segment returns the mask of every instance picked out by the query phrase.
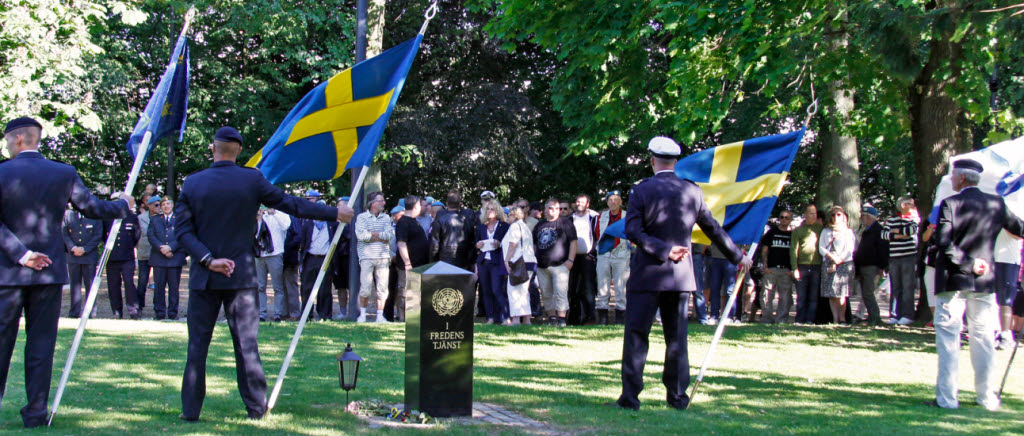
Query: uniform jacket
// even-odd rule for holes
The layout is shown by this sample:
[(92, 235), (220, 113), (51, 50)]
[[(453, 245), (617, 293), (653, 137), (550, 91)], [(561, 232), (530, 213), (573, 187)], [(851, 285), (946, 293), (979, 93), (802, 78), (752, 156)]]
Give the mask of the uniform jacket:
[(994, 269), (994, 245), (999, 232), (1003, 229), (1016, 236), (1024, 235), (1024, 222), (1007, 208), (1001, 197), (983, 192), (975, 187), (969, 187), (956, 194), (947, 198), (941, 203), (937, 230), (934, 236), (938, 250), (936, 274), (936, 293), (958, 291), (995, 292), (994, 271), (982, 276), (975, 276), (973, 269), (974, 259), (983, 259)]
[[(186, 252), (184, 247), (175, 235), (175, 222), (172, 221), (177, 219), (174, 213), (171, 218), (172, 222), (168, 223), (166, 216), (162, 214), (151, 217), (149, 228), (147, 230), (147, 234), (151, 247), (149, 265), (153, 267), (180, 267), (184, 265), (186, 261)], [(168, 245), (171, 249), (174, 255), (170, 258), (166, 257), (160, 250), (161, 245)]]
[(738, 264), (743, 255), (712, 215), (704, 201), (702, 191), (693, 182), (679, 178), (670, 171), (663, 171), (635, 186), (631, 195), (626, 217), (625, 229), (626, 237), (639, 247), (630, 263), (631, 274), (627, 283), (627, 291), (678, 291), (691, 292), (696, 290), (692, 261), (692, 256), (685, 256), (680, 262), (672, 262), (668, 257), (672, 246), (690, 247), (692, 229), (695, 223), (727, 257), (734, 264)]
[[(102, 237), (104, 232), (101, 221), (84, 217), (79, 211), (67, 210), (64, 215), (62, 230), (62, 234), (67, 252), (68, 264), (98, 264), (98, 248), (102, 243)], [(86, 252), (81, 256), (72, 255), (72, 249), (77, 246), (83, 248)]]
[[(109, 262), (126, 262), (135, 260), (135, 247), (141, 239), (142, 233), (138, 218), (135, 214), (130, 214), (122, 222), (119, 232), (109, 258)], [(103, 224), (103, 241), (105, 242), (109, 235), (113, 224), (113, 220), (105, 220)]]
[[(194, 260), (191, 265), (189, 287), (195, 290), (232, 290), (256, 287), (254, 238), (257, 212), (260, 204), (282, 211), (294, 217), (331, 221), (337, 221), (337, 208), (318, 204), (290, 195), (269, 183), (258, 170), (239, 166), (229, 161), (217, 161), (208, 168), (192, 174), (185, 179), (175, 210), (175, 234)], [(213, 273), (199, 262), (207, 255), (217, 258), (228, 258), (235, 262), (234, 273), (229, 277), (219, 273)]]
[[(491, 251), (491, 260), (485, 260), (485, 252), (477, 250), (476, 262), (481, 264), (504, 265), (504, 256), (501, 243), (509, 229), (509, 224), (503, 221), (498, 221), (493, 238), (497, 241), (497, 246), (495, 250)], [(488, 239), (486, 224), (478, 224), (476, 232), (476, 242), (482, 241)]]
[[(97, 198), (87, 189), (73, 167), (46, 159), (37, 152), (26, 151), (0, 164), (0, 275), (0, 286), (15, 286), (68, 283), (67, 250), (64, 239), (60, 237), (64, 214), (69, 200), (73, 207), (87, 217), (98, 219), (125, 217), (130, 213), (128, 204), (122, 200), (104, 201)], [(29, 250), (46, 254), (52, 261), (52, 265), (38, 271), (22, 266), (17, 262)]]

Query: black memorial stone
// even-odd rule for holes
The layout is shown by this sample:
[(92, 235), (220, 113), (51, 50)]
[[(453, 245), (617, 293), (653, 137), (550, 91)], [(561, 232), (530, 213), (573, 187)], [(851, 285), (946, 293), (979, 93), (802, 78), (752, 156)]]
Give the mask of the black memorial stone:
[(406, 345), (405, 404), (406, 410), (418, 410), (436, 417), (472, 416), (473, 352), (472, 341), (475, 304), (475, 278), (471, 272), (443, 262), (437, 262), (409, 270), (407, 277), (406, 302)]

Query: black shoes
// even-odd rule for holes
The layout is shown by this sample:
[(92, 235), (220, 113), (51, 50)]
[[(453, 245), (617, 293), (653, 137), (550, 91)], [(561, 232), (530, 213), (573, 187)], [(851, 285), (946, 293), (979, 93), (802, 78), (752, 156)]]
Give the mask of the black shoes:
[(179, 417), (182, 421), (187, 422), (193, 423), (199, 421), (199, 417), (189, 417), (183, 414), (180, 414)]

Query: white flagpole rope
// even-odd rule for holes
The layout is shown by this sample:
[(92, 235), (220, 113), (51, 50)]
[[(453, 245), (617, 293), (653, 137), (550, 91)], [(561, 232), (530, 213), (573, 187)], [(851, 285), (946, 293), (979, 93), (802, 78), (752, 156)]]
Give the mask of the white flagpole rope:
[[(267, 407), (267, 414), (273, 409), (282, 387), (284, 380), (300, 338), (317, 297), (320, 287), (330, 265), (341, 235), (347, 223), (340, 223), (336, 231), (325, 257), (310, 295), (307, 300), (296, 330), (274, 385)], [(356, 183), (353, 187), (348, 204), (350, 208), (355, 202), (368, 172), (369, 166), (363, 166)]]

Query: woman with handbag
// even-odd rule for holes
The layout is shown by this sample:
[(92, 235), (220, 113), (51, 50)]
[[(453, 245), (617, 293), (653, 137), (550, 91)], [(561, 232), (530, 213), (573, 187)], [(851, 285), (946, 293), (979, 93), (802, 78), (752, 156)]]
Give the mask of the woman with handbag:
[(531, 311), (529, 291), (529, 286), (537, 264), (533, 244), (532, 233), (525, 221), (525, 210), (519, 206), (514, 206), (510, 209), (508, 217), (510, 224), (509, 228), (501, 242), (505, 267), (509, 273), (507, 287), (507, 294), (512, 325), (524, 324), (531, 325)]
[(487, 318), (487, 324), (504, 324), (509, 325), (509, 306), (505, 289), (506, 277), (508, 273), (505, 267), (501, 243), (510, 226), (505, 221), (505, 216), (502, 206), (495, 200), (491, 199), (484, 202), (480, 212), (480, 224), (476, 231), (476, 248), (478, 252), (476, 268), (480, 285), (480, 292)]

